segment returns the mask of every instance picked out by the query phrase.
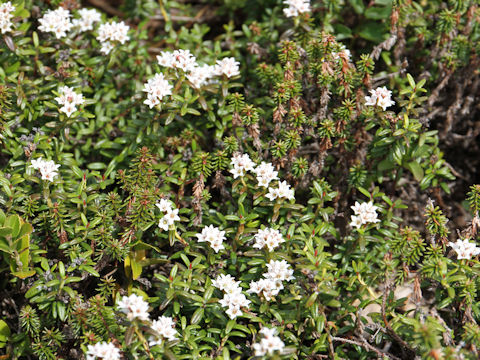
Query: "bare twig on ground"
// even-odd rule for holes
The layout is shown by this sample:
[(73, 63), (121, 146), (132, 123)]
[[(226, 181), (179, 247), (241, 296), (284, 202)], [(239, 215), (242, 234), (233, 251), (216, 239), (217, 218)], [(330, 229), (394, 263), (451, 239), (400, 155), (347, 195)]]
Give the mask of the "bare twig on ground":
[(345, 343), (347, 343), (360, 346), (364, 348), (369, 351), (375, 352), (378, 356), (382, 358), (385, 356), (391, 359), (396, 360), (401, 360), (401, 359), (395, 356), (378, 349), (370, 344), (364, 339), (360, 339), (360, 341), (354, 340), (338, 337), (332, 337), (332, 341), (337, 341)]

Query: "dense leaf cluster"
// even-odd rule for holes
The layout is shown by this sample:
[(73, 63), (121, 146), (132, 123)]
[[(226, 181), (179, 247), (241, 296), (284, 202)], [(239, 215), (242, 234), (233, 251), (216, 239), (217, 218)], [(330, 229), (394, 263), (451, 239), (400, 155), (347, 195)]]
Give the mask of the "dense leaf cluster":
[[(84, 359), (94, 344), (111, 343), (127, 359), (245, 359), (249, 358), (300, 359), (477, 359), (480, 337), (478, 296), (480, 265), (475, 248), (480, 224), (480, 186), (463, 176), (469, 187), (466, 193), (455, 193), (456, 164), (449, 165), (442, 150), (460, 136), (468, 143), (479, 136), (473, 120), (478, 114), (480, 3), (473, 0), (451, 1), (353, 0), (311, 1), (311, 11), (287, 18), (282, 0), (204, 1), (200, 2), (152, 1), (94, 2), (101, 12), (101, 24), (123, 20), (129, 28), (127, 42), (115, 44), (107, 55), (99, 38), (99, 23), (86, 32), (74, 27), (64, 38), (39, 30), (39, 20), (47, 11), (63, 7), (78, 19), (81, 2), (15, 0), (11, 31), (0, 34), (0, 310), (0, 354), (6, 359)], [(186, 70), (159, 64), (155, 55), (180, 49), (190, 51), (199, 65), (217, 66), (211, 79), (197, 88)], [(228, 292), (218, 285), (220, 275), (232, 275), (248, 303), (233, 317), (224, 304)], [(146, 83), (161, 73), (172, 89), (155, 107), (146, 105)], [(294, 277), (270, 282), (277, 292), (253, 291), (255, 281), (268, 280), (274, 263), (291, 269)], [(134, 293), (148, 303), (149, 321), (123, 311), (118, 303)], [(274, 328), (283, 350), (262, 355), (256, 350), (267, 328)], [(71, 114), (64, 112), (59, 100), (66, 85), (85, 99)], [(176, 338), (151, 342), (160, 335), (153, 320), (164, 316), (174, 320)], [(258, 233), (267, 229), (279, 230), (282, 241), (273, 248), (259, 246)], [(219, 72), (219, 63), (227, 57), (239, 62), (240, 76)], [(214, 227), (225, 239), (217, 249), (199, 234)], [(39, 169), (40, 157), (60, 166), (50, 182)], [(260, 184), (258, 168), (272, 164), (272, 179), (267, 186)], [(369, 104), (377, 90), (384, 87), (391, 98)], [(239, 156), (244, 154), (255, 166), (238, 171)], [(465, 240), (473, 247), (468, 257), (457, 249)], [(162, 228), (166, 215), (176, 218)], [(169, 211), (156, 205), (168, 200)]]

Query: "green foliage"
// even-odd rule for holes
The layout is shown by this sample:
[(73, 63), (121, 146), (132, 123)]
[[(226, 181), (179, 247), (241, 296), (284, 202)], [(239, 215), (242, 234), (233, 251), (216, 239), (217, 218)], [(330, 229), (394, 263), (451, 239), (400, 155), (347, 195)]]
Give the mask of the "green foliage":
[[(311, 9), (288, 18), (287, 3), (279, 0), (178, 2), (174, 1), (123, 1), (118, 8), (102, 1), (101, 21), (85, 31), (76, 25), (63, 36), (41, 30), (41, 16), (61, 6), (79, 20), (80, 1), (36, 2), (15, 0), (11, 30), (2, 31), (0, 45), (0, 252), (1, 295), (0, 348), (2, 359), (80, 359), (93, 354), (95, 344), (108, 343), (126, 359), (372, 359), (477, 359), (480, 335), (478, 236), (480, 189), (447, 162), (447, 136), (460, 119), (476, 119), (479, 96), (466, 91), (478, 85), (479, 21), (478, 0), (444, 1), (336, 0), (310, 3)], [(125, 40), (102, 41), (100, 24), (122, 20), (129, 27)], [(61, 103), (80, 95), (82, 99), (71, 112)], [(477, 137), (475, 128), (462, 129), (454, 138)], [(276, 335), (278, 349), (257, 350)], [(458, 190), (471, 186), (465, 202)], [(222, 276), (232, 276), (229, 286), (222, 285)], [(169, 61), (160, 59), (179, 49)], [(113, 46), (107, 54), (101, 47)]]

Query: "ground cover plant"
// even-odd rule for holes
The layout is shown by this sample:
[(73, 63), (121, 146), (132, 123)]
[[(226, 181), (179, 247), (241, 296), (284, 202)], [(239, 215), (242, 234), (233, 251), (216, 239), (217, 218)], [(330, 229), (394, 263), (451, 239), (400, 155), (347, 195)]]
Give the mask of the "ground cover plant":
[(447, 1), (375, 0), (103, 1), (0, 1), (0, 358), (7, 359), (479, 359), (480, 336), (479, 275), (480, 179), (478, 175), (480, 9), (478, 0)]

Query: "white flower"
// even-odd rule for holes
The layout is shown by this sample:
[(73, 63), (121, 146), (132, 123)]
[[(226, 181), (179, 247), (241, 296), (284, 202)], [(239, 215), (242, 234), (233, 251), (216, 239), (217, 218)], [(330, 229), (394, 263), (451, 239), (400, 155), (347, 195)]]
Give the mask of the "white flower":
[(372, 204), (374, 203), (370, 201), (371, 202), (359, 204), (361, 203), (355, 201), (355, 205), (351, 207), (355, 215), (352, 215), (351, 220), (351, 226), (358, 228), (365, 224), (370, 223), (376, 223), (380, 221), (376, 212), (378, 207)]
[(145, 321), (149, 320), (148, 303), (144, 301), (142, 297), (135, 294), (128, 296), (123, 296), (123, 298), (119, 301), (117, 305), (119, 310), (127, 314), (127, 318), (131, 321), (136, 318)]
[(309, 12), (310, 10), (310, 0), (284, 0), (284, 4), (289, 6), (287, 8), (283, 9), (284, 14), (288, 17), (295, 17), (302, 13)]
[(250, 287), (248, 291), (247, 289), (247, 293), (254, 293), (259, 295), (263, 290), (263, 287), (262, 280), (258, 280), (260, 281), (254, 281), (250, 282)]
[(55, 99), (59, 104), (63, 105), (59, 110), (64, 113), (69, 117), (77, 110), (76, 106), (84, 103), (83, 94), (78, 94), (74, 92), (73, 88), (66, 86), (64, 86), (59, 89), (60, 96), (55, 98)]
[(279, 291), (283, 289), (283, 285), (280, 281), (276, 281), (272, 279), (268, 278), (264, 278), (257, 281), (253, 281), (250, 283), (250, 287), (247, 293), (255, 293), (260, 296), (262, 294), (265, 300), (269, 301), (279, 293)]
[(77, 110), (76, 106), (71, 103), (66, 103), (66, 104), (59, 109), (59, 110), (67, 115), (67, 117), (69, 117)]
[(217, 253), (221, 250), (225, 249), (224, 244), (223, 246), (223, 241), (218, 238), (211, 242), (210, 241), (210, 245), (215, 252)]
[(239, 62), (234, 59), (236, 58), (230, 57), (226, 57), (228, 58), (224, 58), (221, 60), (217, 60), (216, 62), (215, 69), (215, 73), (220, 76), (224, 75), (228, 78), (230, 78), (234, 76), (240, 75), (239, 66)]
[(231, 275), (227, 274), (228, 275), (220, 274), (216, 279), (212, 281), (212, 285), (220, 290), (228, 293), (241, 292), (240, 283), (240, 281), (237, 282)]
[(263, 327), (259, 332), (263, 337), (268, 339), (274, 337), (276, 334), (276, 330), (275, 328), (271, 328)]
[(169, 209), (164, 216), (165, 219), (166, 217), (169, 224), (169, 225), (173, 225), (175, 221), (180, 221), (180, 217), (178, 215), (179, 209)]
[(177, 339), (176, 335), (175, 324), (171, 317), (161, 316), (157, 320), (153, 320), (152, 323), (151, 329), (157, 332), (161, 336), (157, 337), (153, 336), (149, 338), (149, 345), (151, 346), (160, 345), (164, 339), (171, 341)]
[(283, 181), (278, 183), (278, 188), (276, 189), (272, 188), (268, 188), (269, 192), (266, 196), (268, 198), (272, 201), (278, 198), (284, 198), (290, 200), (294, 199), (294, 190), (290, 188), (290, 185), (285, 181)]
[(61, 7), (57, 8), (59, 9), (53, 10), (48, 10), (39, 21), (41, 25), (37, 28), (41, 31), (46, 32), (53, 32), (58, 39), (66, 36), (68, 31), (72, 28), (72, 24), (70, 20), (71, 15), (69, 11)]
[(221, 231), (217, 228), (212, 225), (203, 228), (201, 233), (197, 233), (195, 236), (198, 238), (198, 242), (208, 242), (217, 254), (219, 250), (224, 249), (223, 242), (226, 238), (225, 237), (225, 231)]
[(47, 180), (51, 182), (53, 182), (53, 178), (58, 175), (57, 169), (61, 166), (57, 164), (55, 164), (52, 160), (46, 161), (48, 160), (44, 160), (40, 157), (39, 159), (30, 161), (32, 162), (31, 167), (40, 171), (41, 176), (42, 180)]
[(236, 318), (238, 316), (242, 315), (241, 307), (247, 307), (251, 303), (241, 291), (240, 281), (237, 282), (231, 275), (226, 275), (220, 274), (216, 279), (212, 281), (212, 285), (220, 289), (225, 293), (223, 298), (218, 302), (224, 307), (229, 307), (226, 311), (227, 315), (232, 319)]
[(78, 11), (79, 16), (80, 14), (80, 19), (74, 19), (73, 18), (72, 23), (74, 27), (78, 27), (80, 31), (85, 32), (83, 31), (93, 30), (93, 24), (96, 22), (100, 22), (101, 20), (101, 15), (98, 11), (94, 9), (89, 9), (83, 8)]
[(158, 226), (165, 231), (168, 231), (170, 226), (168, 219), (165, 216), (159, 220), (159, 222)]
[(262, 162), (261, 164), (256, 167), (253, 171), (256, 175), (257, 180), (259, 186), (268, 187), (269, 183), (274, 180), (278, 180), (278, 172), (274, 170), (273, 164), (269, 163)]
[(178, 50), (174, 50), (173, 53), (167, 52), (162, 52), (157, 58), (159, 65), (163, 66), (182, 70), (186, 72), (192, 71), (196, 66), (197, 68), (196, 58), (191, 54), (189, 50), (184, 50), (180, 49)]
[(104, 360), (119, 360), (121, 357), (120, 350), (111, 343), (101, 342), (94, 345), (87, 345), (87, 352), (86, 356), (87, 360), (101, 359)]
[(160, 66), (169, 67), (173, 67), (173, 65), (172, 65), (174, 60), (173, 53), (166, 51), (162, 52), (161, 53), (161, 54), (157, 56), (157, 61)]
[(165, 199), (160, 199), (160, 201), (159, 202), (155, 204), (162, 212), (167, 212), (172, 209), (172, 206), (169, 200)]
[(202, 87), (203, 85), (207, 84), (209, 79), (215, 76), (215, 67), (213, 66), (208, 65), (204, 65), (202, 66), (193, 68), (187, 76), (188, 81), (189, 80), (193, 87), (198, 89)]
[(172, 85), (168, 83), (165, 79), (163, 74), (157, 73), (153, 78), (148, 80), (144, 87), (143, 91), (147, 92), (147, 99), (143, 102), (151, 108), (160, 103), (160, 102), (164, 97), (172, 94), (171, 89), (172, 91)]
[(255, 356), (264, 356), (268, 354), (273, 354), (276, 350), (280, 353), (282, 352), (285, 346), (283, 342), (279, 337), (275, 335), (277, 330), (274, 328), (271, 329), (264, 327), (259, 332), (263, 337), (260, 342), (252, 345), (255, 351)]
[(280, 232), (275, 229), (267, 228), (262, 230), (258, 230), (257, 234), (254, 237), (256, 242), (253, 246), (254, 248), (258, 248), (260, 249), (266, 246), (270, 252), (277, 247), (282, 243), (285, 242)]
[(254, 163), (250, 158), (248, 154), (235, 154), (231, 160), (231, 164), (233, 167), (230, 171), (234, 177), (235, 178), (239, 177), (240, 176), (244, 176), (246, 171), (254, 171)]
[(260, 296), (261, 294), (268, 301), (275, 297), (284, 287), (282, 281), (289, 281), (294, 279), (293, 275), (293, 271), (290, 266), (285, 260), (277, 261), (271, 260), (267, 266), (268, 272), (263, 274), (264, 278), (257, 281), (250, 282), (250, 287), (247, 293), (254, 293)]
[(275, 189), (271, 187), (269, 188), (268, 189), (269, 193), (265, 195), (269, 200), (273, 201), (278, 198), (279, 198), (278, 193), (278, 189)]
[(262, 287), (262, 294), (265, 299), (265, 300), (269, 301), (276, 296), (277, 296), (280, 291), (284, 288), (282, 282), (280, 281), (276, 281), (272, 279), (266, 279), (268, 278), (259, 280), (260, 283)]
[(41, 157), (37, 159), (33, 159), (32, 158), (30, 167), (33, 167), (35, 169), (39, 169), (42, 165), (45, 160), (44, 161)]
[(106, 42), (102, 42), (101, 45), (100, 52), (106, 55), (110, 53), (113, 49), (114, 47), (113, 43), (109, 41), (104, 41)]
[(243, 169), (236, 167), (233, 168), (228, 171), (233, 175), (234, 179), (245, 175), (245, 173)]
[(362, 218), (360, 216), (352, 215), (351, 218), (351, 222), (350, 224), (352, 227), (361, 228), (361, 227), (363, 224)]
[(101, 24), (98, 30), (98, 34), (97, 39), (102, 45), (101, 52), (107, 54), (114, 48), (113, 42), (117, 42), (123, 45), (129, 38), (128, 36), (129, 26), (122, 21), (120, 22), (113, 22)]
[(4, 34), (11, 31), (11, 27), (13, 26), (11, 20), (13, 17), (13, 12), (14, 12), (16, 8), (12, 5), (10, 1), (3, 4), (0, 4), (0, 30), (2, 34)]
[(376, 106), (380, 106), (385, 111), (387, 107), (389, 107), (395, 104), (395, 103), (391, 98), (392, 92), (385, 87), (378, 87), (378, 88), (374, 90), (370, 90), (370, 92), (371, 96), (365, 96), (366, 101), (365, 105)]
[(289, 184), (285, 181), (281, 181), (283, 182), (279, 182), (278, 186), (278, 190), (277, 194), (279, 198), (285, 198), (289, 200), (293, 200), (294, 198), (294, 193), (293, 189), (291, 189)]
[(232, 306), (241, 308), (242, 307), (247, 307), (251, 303), (242, 292), (234, 292), (230, 294), (224, 294), (224, 298), (219, 301), (220, 304), (225, 307), (232, 307)]
[(271, 261), (267, 264), (268, 272), (264, 274), (265, 278), (270, 279), (277, 281), (289, 281), (294, 279), (293, 274), (293, 269), (291, 269), (289, 264), (284, 260), (277, 261), (273, 260), (269, 260)]
[(239, 316), (242, 315), (242, 310), (241, 312), (240, 307), (234, 306), (229, 306), (227, 310), (226, 311), (227, 315), (231, 318), (229, 319), (234, 319)]
[(458, 239), (455, 243), (451, 242), (447, 244), (454, 249), (457, 254), (457, 259), (469, 259), (473, 256), (480, 254), (480, 248), (476, 247), (476, 243), (471, 243), (467, 240), (469, 239), (462, 240)]

